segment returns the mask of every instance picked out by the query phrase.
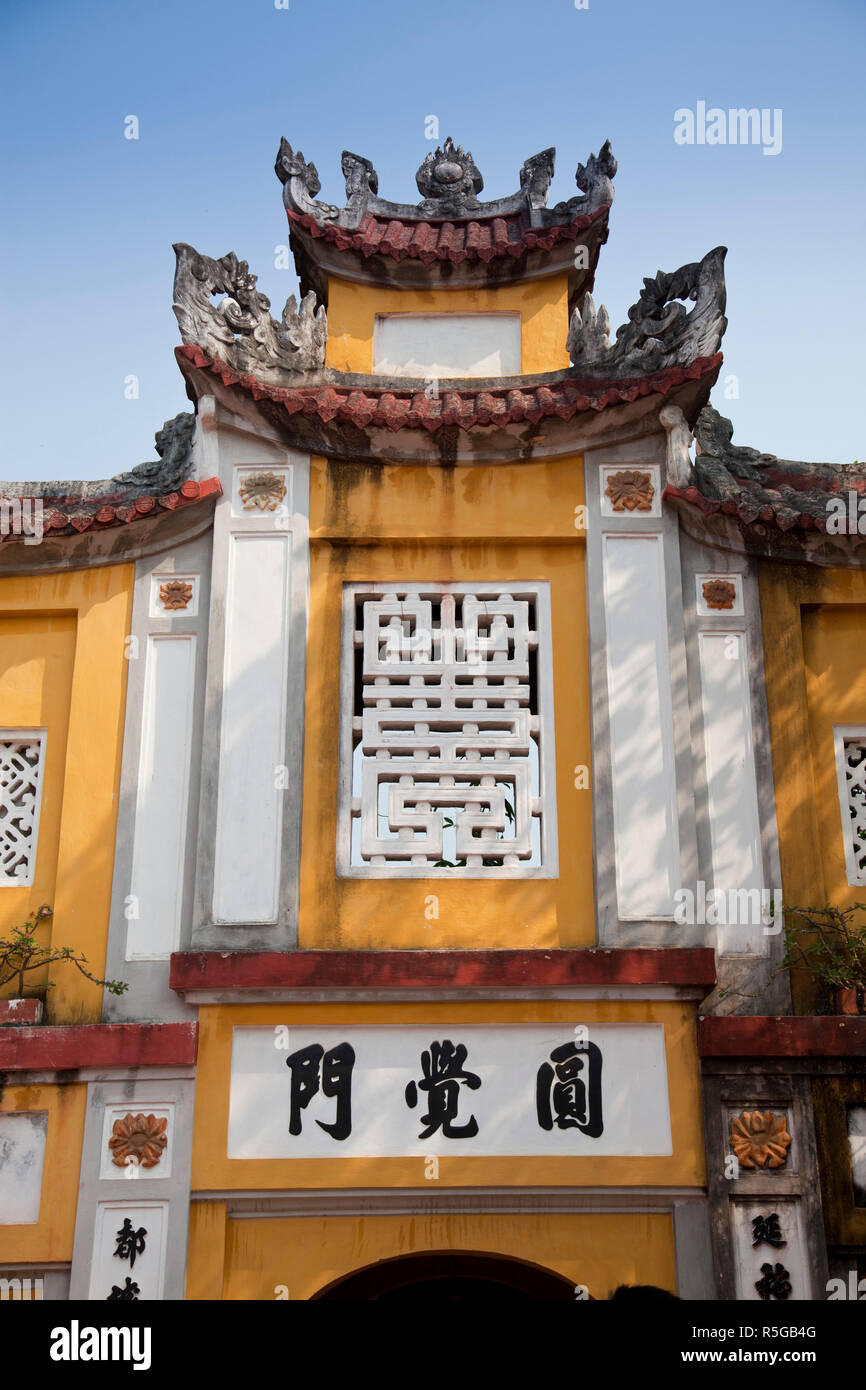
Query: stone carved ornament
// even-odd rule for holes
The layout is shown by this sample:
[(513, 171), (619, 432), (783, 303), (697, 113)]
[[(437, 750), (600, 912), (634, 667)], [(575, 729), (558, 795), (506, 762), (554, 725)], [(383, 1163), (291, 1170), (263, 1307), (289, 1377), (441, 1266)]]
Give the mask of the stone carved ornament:
[[(828, 497), (850, 486), (860, 487), (864, 475), (860, 464), (842, 465), (785, 460), (751, 447), (732, 444), (733, 423), (708, 404), (700, 412), (694, 430), (696, 449), (694, 463), (688, 453), (692, 435), (678, 407), (664, 406), (658, 418), (668, 434), (667, 469), (669, 482), (680, 488), (695, 486), (710, 501), (734, 503), (741, 518), (747, 522), (758, 518), (769, 508), (782, 530), (796, 526), (803, 514), (813, 517), (823, 529), (826, 522)], [(814, 486), (802, 486), (806, 479)]]
[(613, 180), (618, 166), (608, 141), (577, 168), (576, 183), (582, 194), (547, 209), (546, 202), (554, 170), (555, 148), (549, 148), (527, 159), (520, 170), (518, 193), (499, 199), (481, 203), (477, 195), (483, 190), (483, 179), (472, 156), (448, 136), (441, 147), (427, 154), (415, 177), (423, 201), (416, 205), (394, 203), (378, 197), (378, 175), (369, 159), (343, 150), (341, 164), (346, 187), (346, 203), (342, 208), (317, 200), (321, 185), (316, 167), (282, 138), (274, 169), (284, 188), (284, 203), (291, 212), (312, 217), (320, 223), (355, 229), (367, 215), (403, 221), (470, 218), (477, 220), (528, 211), (532, 225), (544, 227), (570, 223), (577, 215), (590, 214), (613, 202)]
[(158, 1118), (152, 1114), (129, 1113), (114, 1122), (112, 1136), (107, 1143), (113, 1154), (113, 1165), (124, 1167), (134, 1160), (143, 1168), (153, 1168), (159, 1164), (167, 1145), (166, 1131), (168, 1122), (167, 1117)]
[(160, 585), (159, 594), (163, 607), (167, 610), (183, 610), (188, 607), (193, 595), (193, 585), (187, 581), (173, 580)]
[(785, 1166), (792, 1136), (787, 1132), (785, 1115), (775, 1115), (770, 1111), (745, 1112), (731, 1119), (731, 1143), (732, 1149), (741, 1167), (751, 1170), (766, 1167), (775, 1169)]
[(611, 503), (611, 507), (614, 512), (651, 511), (654, 492), (651, 473), (634, 470), (622, 470), (608, 476), (605, 492)]
[(709, 609), (718, 610), (729, 610), (733, 609), (736, 597), (736, 586), (729, 581), (721, 580), (710, 580), (702, 583), (702, 591), (705, 604)]
[(276, 511), (287, 494), (287, 487), (285, 479), (282, 475), (271, 472), (260, 472), (246, 475), (239, 484), (239, 493), (244, 510)]
[(82, 511), (90, 499), (102, 501), (107, 494), (118, 504), (127, 503), (143, 496), (159, 497), (178, 491), (193, 473), (192, 446), (196, 417), (192, 412), (182, 412), (164, 424), (155, 436), (157, 459), (140, 464), (127, 471), (107, 479), (91, 480), (55, 480), (40, 482), (3, 482), (3, 496), (76, 498)]
[[(173, 246), (177, 257), (173, 307), (184, 343), (193, 344), (239, 371), (252, 374), (267, 384), (282, 385), (286, 373), (304, 373), (323, 366), (327, 333), (325, 306), (316, 307), (316, 295), (311, 291), (303, 299), (299, 309), (294, 295), (287, 300), (279, 323), (269, 314), (270, 300), (255, 288), (257, 277), (249, 272), (248, 264), (230, 252), (218, 261), (197, 252), (193, 247), (182, 243)], [(224, 297), (215, 302), (214, 295)]]
[[(582, 309), (573, 310), (567, 342), (572, 363), (584, 377), (631, 377), (648, 375), (671, 366), (686, 366), (699, 358), (715, 355), (726, 327), (724, 265), (726, 248), (718, 247), (696, 262), (669, 273), (660, 271), (653, 279), (646, 278), (639, 299), (628, 311), (628, 323), (618, 328), (615, 340), (611, 345), (609, 316), (603, 305), (596, 311), (591, 295), (585, 295)], [(695, 300), (695, 307), (689, 311), (681, 301)]]
[(470, 153), (465, 152), (461, 146), (456, 146), (449, 135), (442, 147), (428, 153), (416, 174), (416, 183), (423, 200), (421, 207), (435, 216), (461, 215), (480, 206), (477, 195), (483, 190), (483, 179)]

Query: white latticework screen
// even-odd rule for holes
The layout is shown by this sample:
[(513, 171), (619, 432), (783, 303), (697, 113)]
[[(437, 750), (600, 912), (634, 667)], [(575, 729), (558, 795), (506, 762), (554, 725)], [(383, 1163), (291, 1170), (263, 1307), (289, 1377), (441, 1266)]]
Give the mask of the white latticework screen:
[(846, 864), (848, 881), (853, 885), (866, 884), (866, 728), (855, 730), (835, 729), (836, 751)]
[(44, 751), (44, 735), (35, 734), (22, 737), (20, 731), (0, 730), (0, 886), (25, 886), (32, 883), (35, 864)]
[(354, 876), (447, 877), (556, 876), (556, 856), (549, 598), (546, 585), (428, 585), (417, 588), (344, 586), (342, 729), (338, 872)]

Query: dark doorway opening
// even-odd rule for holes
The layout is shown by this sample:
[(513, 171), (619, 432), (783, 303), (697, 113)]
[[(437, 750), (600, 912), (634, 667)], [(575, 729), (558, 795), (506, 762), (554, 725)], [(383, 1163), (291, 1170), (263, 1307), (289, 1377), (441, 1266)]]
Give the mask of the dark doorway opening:
[(505, 1256), (470, 1252), (443, 1251), (419, 1253), (382, 1261), (341, 1278), (314, 1296), (317, 1300), (411, 1302), (422, 1297), (426, 1301), (465, 1301), (494, 1300), (510, 1302), (575, 1300), (574, 1284), (545, 1268)]

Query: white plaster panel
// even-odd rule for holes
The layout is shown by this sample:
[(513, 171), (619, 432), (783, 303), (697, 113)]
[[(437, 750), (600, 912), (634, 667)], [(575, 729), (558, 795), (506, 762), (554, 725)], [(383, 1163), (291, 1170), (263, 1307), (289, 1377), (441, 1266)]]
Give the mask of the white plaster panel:
[(126, 960), (166, 959), (179, 944), (188, 803), (194, 692), (196, 639), (194, 635), (161, 634), (148, 636), (135, 828), (126, 953)]
[[(165, 1273), (165, 1253), (169, 1206), (168, 1202), (112, 1202), (100, 1202), (97, 1206), (91, 1272), (89, 1298), (95, 1301), (106, 1301), (114, 1285), (124, 1289), (126, 1277), (131, 1278), (139, 1287), (138, 1301), (158, 1300), (162, 1298)], [(135, 1255), (134, 1263), (117, 1255), (117, 1235), (128, 1218), (135, 1233), (144, 1228), (144, 1250)]]
[[(699, 633), (699, 645), (714, 887), (726, 894), (726, 904), (732, 905), (730, 893), (753, 892), (751, 904), (758, 908), (753, 889), (760, 893), (764, 886), (750, 707), (747, 637), (745, 633), (712, 631)], [(724, 953), (765, 953), (769, 941), (759, 910), (735, 911), (723, 910), (720, 916), (743, 916), (747, 921), (720, 923), (717, 928), (719, 949)]]
[(2, 1112), (0, 1116), (0, 1225), (36, 1224), (39, 1219), (42, 1181), (47, 1133), (47, 1112)]
[[(738, 1301), (763, 1301), (755, 1286), (762, 1278), (761, 1268), (763, 1264), (781, 1265), (788, 1275), (791, 1291), (786, 1300), (771, 1297), (764, 1301), (772, 1304), (809, 1299), (811, 1286), (800, 1203), (795, 1199), (779, 1198), (769, 1194), (764, 1198), (736, 1199), (730, 1204), (735, 1261), (735, 1272)], [(774, 1213), (779, 1217), (779, 1231), (786, 1244), (776, 1248), (766, 1242), (753, 1246), (753, 1218), (767, 1217)]]
[(521, 371), (521, 320), (519, 314), (480, 314), (379, 315), (375, 318), (373, 348), (373, 373), (379, 375), (424, 378), (494, 377), (518, 375)]
[(681, 879), (665, 586), (662, 536), (634, 533), (630, 535), (607, 534), (604, 538), (604, 584), (618, 911), (621, 920), (673, 917), (673, 897)]
[[(152, 1104), (131, 1101), (123, 1104), (106, 1106), (104, 1112), (102, 1142), (100, 1156), (99, 1178), (107, 1180), (148, 1181), (171, 1178), (174, 1143), (174, 1103)], [(139, 1113), (168, 1121), (165, 1132), (166, 1146), (158, 1163), (152, 1168), (143, 1168), (133, 1161), (123, 1166), (114, 1163), (114, 1152), (109, 1146), (115, 1122), (123, 1119), (129, 1114), (135, 1115)]]
[(226, 611), (226, 642), (223, 691), (214, 883), (214, 915), (216, 922), (273, 922), (277, 918), (283, 797), (298, 793), (285, 787), (286, 692), (289, 654), (290, 537), (282, 532), (234, 534), (230, 541)]
[[(165, 572), (158, 572), (151, 575), (149, 613), (149, 617), (190, 618), (197, 617), (199, 609), (200, 576), (196, 574)], [(186, 607), (180, 609), (167, 607), (162, 599), (161, 590), (163, 586), (178, 581), (191, 585), (192, 593)]]
[[(742, 575), (738, 573), (724, 573), (706, 572), (695, 575), (696, 589), (696, 609), (699, 617), (742, 617), (744, 613), (744, 603), (742, 581)], [(734, 586), (735, 593), (731, 609), (715, 609), (710, 607), (704, 595), (704, 585), (714, 581), (724, 581)]]
[[(575, 1039), (573, 1024), (490, 1026), (440, 1023), (416, 1026), (332, 1026), (293, 1028), (237, 1027), (233, 1034), (228, 1147), (229, 1158), (383, 1157), (436, 1154), (501, 1155), (671, 1155), (672, 1148), (663, 1026), (659, 1025), (591, 1025), (587, 1039), (601, 1050), (602, 1133), (594, 1138), (573, 1127), (544, 1129), (537, 1118), (536, 1090), (539, 1068), (550, 1061), (550, 1051)], [(319, 1125), (334, 1123), (337, 1100), (320, 1089), (301, 1112), (301, 1133), (289, 1134), (291, 1073), (286, 1060), (299, 1049), (317, 1045), (327, 1051), (348, 1042), (356, 1054), (351, 1074), (351, 1134), (338, 1141)], [(422, 1079), (422, 1053), (444, 1039), (467, 1048), (463, 1068), (481, 1082), (474, 1090), (460, 1082), (456, 1124), (478, 1122), (475, 1136), (447, 1137), (440, 1128), (422, 1140), (429, 1093), (419, 1088), (414, 1109), (406, 1102), (406, 1086)]]

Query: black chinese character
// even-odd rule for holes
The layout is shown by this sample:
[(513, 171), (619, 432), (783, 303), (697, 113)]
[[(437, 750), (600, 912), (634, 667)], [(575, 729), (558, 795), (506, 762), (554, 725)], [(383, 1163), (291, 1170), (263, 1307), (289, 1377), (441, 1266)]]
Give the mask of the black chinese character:
[(130, 1219), (125, 1217), (122, 1229), (116, 1233), (117, 1246), (114, 1255), (123, 1259), (129, 1259), (130, 1268), (134, 1267), (136, 1255), (144, 1252), (146, 1247), (144, 1238), (147, 1234), (146, 1228), (141, 1227), (138, 1231), (134, 1231)]
[(445, 1138), (473, 1138), (478, 1132), (478, 1124), (473, 1114), (464, 1125), (453, 1124), (458, 1112), (460, 1085), (464, 1084), (471, 1090), (477, 1090), (482, 1083), (478, 1076), (464, 1069), (468, 1049), (462, 1044), (455, 1045), (449, 1040), (431, 1043), (430, 1049), (423, 1052), (421, 1059), (423, 1078), (418, 1084), (410, 1080), (405, 1091), (406, 1104), (413, 1109), (418, 1102), (417, 1089), (428, 1092), (428, 1112), (420, 1121), (428, 1127), (418, 1136), (425, 1140), (440, 1127)]
[(555, 1123), (561, 1129), (576, 1128), (590, 1137), (597, 1139), (603, 1132), (601, 1085), (602, 1054), (597, 1045), (590, 1043), (579, 1045), (573, 1040), (552, 1050), (550, 1054), (550, 1062), (543, 1063), (537, 1073), (536, 1096), (537, 1115), (540, 1128), (550, 1131)]
[(763, 1278), (755, 1283), (755, 1287), (761, 1299), (765, 1301), (773, 1297), (780, 1300), (788, 1299), (792, 1289), (789, 1273), (781, 1264), (764, 1263), (761, 1267)]
[(779, 1224), (779, 1217), (775, 1212), (767, 1216), (758, 1216), (752, 1219), (753, 1231), (753, 1249), (762, 1243), (768, 1243), (776, 1249), (786, 1244), (786, 1240), (782, 1237)]
[(139, 1301), (140, 1287), (127, 1275), (123, 1289), (116, 1285), (112, 1286), (112, 1291), (107, 1297), (106, 1301)]
[(291, 1072), (289, 1133), (298, 1136), (302, 1130), (301, 1114), (320, 1089), (325, 1097), (336, 1097), (336, 1118), (332, 1124), (317, 1119), (316, 1123), (336, 1140), (344, 1140), (351, 1134), (351, 1080), (355, 1054), (350, 1044), (345, 1042), (327, 1052), (316, 1043), (297, 1051), (286, 1059)]

